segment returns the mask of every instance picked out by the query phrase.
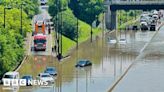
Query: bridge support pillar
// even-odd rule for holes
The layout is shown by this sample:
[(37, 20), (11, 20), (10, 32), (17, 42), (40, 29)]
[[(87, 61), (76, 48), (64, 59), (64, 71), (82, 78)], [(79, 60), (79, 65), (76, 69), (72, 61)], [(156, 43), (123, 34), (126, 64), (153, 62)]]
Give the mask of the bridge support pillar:
[(111, 11), (110, 9), (110, 5), (108, 8), (108, 12), (105, 14), (106, 26), (107, 29), (112, 30), (116, 29), (116, 23), (117, 25), (116, 16), (116, 11)]

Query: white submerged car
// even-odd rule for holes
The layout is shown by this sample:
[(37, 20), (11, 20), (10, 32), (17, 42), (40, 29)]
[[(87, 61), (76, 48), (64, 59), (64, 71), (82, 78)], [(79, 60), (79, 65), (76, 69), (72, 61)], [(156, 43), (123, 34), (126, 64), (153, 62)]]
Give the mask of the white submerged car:
[(6, 90), (8, 91), (6, 92), (10, 91), (14, 92), (18, 92), (19, 88), (19, 84), (17, 85), (12, 84), (12, 81), (10, 80), (19, 80), (19, 75), (20, 77), (19, 72), (7, 72), (3, 75), (2, 80), (3, 81), (1, 81), (3, 85), (3, 88), (1, 89)]
[[(4, 83), (4, 80), (9, 79), (19, 79), (19, 72), (8, 72), (4, 74), (2, 79), (2, 83)], [(12, 85), (11, 84), (11, 86), (12, 86)]]
[(54, 83), (54, 79), (53, 76), (52, 76), (48, 73), (41, 73), (38, 75), (38, 79), (42, 81), (50, 83)]

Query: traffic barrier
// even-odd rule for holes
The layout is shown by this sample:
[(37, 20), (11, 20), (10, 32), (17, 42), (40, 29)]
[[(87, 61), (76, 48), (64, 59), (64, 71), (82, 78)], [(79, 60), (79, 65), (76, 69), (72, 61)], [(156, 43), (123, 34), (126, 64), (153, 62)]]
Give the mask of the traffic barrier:
[(29, 56), (25, 55), (23, 61), (22, 59), (22, 63), (21, 61), (20, 64), (13, 70), (17, 72), (21, 67), (27, 59), (28, 57)]

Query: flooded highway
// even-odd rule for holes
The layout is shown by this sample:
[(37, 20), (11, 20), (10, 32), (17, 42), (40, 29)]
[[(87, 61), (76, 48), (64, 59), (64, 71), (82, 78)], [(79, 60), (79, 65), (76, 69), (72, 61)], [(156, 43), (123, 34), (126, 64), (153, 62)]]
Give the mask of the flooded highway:
[[(125, 44), (111, 44), (107, 41), (109, 36), (107, 36), (103, 39), (100, 37), (91, 43), (88, 41), (81, 44), (80, 45), (78, 50), (73, 49), (72, 52), (68, 58), (61, 60), (63, 61), (58, 61), (55, 57), (42, 55), (43, 56), (28, 56), (27, 60), (25, 62), (19, 70), (21, 76), (29, 74), (33, 75), (34, 79), (36, 79), (36, 77), (39, 73), (44, 72), (45, 68), (48, 66), (53, 66), (57, 68), (58, 75), (56, 76), (54, 85), (46, 87), (35, 86), (27, 87), (20, 87), (18, 92), (69, 92), (82, 92), (106, 92), (109, 88), (112, 83), (124, 72), (140, 52), (146, 43), (150, 41), (151, 37), (153, 36), (155, 32), (138, 32), (130, 31), (125, 35), (127, 35), (127, 43)], [(91, 60), (93, 64), (92, 67), (80, 68), (75, 68), (75, 63), (80, 59), (87, 59)], [(7, 90), (3, 90), (2, 91), (3, 87), (0, 92), (8, 92)]]
[(112, 92), (163, 92), (164, 90), (164, 79), (163, 81), (164, 75), (164, 50), (163, 45), (164, 47), (164, 40), (163, 42), (164, 36), (164, 27), (161, 28), (161, 29), (155, 36), (144, 51), (140, 54), (143, 55), (135, 62), (133, 66), (126, 75), (119, 83), (114, 89)]
[[(127, 33), (123, 32), (123, 33), (118, 32), (118, 40), (123, 39), (125, 39), (125, 42), (121, 43), (110, 43), (110, 38), (112, 38), (113, 34), (113, 33), (109, 34), (102, 38), (101, 36), (93, 37), (95, 38), (93, 42), (91, 44), (89, 40), (80, 44), (78, 50), (75, 49), (75, 48), (70, 51), (69, 56), (61, 61), (60, 61), (55, 57), (53, 56), (51, 51), (53, 39), (52, 34), (48, 35), (47, 33), (47, 50), (44, 52), (42, 52), (28, 51), (28, 57), (18, 71), (20, 73), (20, 77), (24, 76), (25, 75), (32, 75), (34, 79), (37, 79), (38, 74), (44, 72), (47, 66), (48, 67), (52, 66), (56, 68), (57, 70), (57, 75), (58, 76), (54, 77), (55, 81), (52, 85), (44, 87), (42, 86), (38, 86), (20, 87), (16, 90), (12, 91), (13, 90), (9, 90), (3, 89), (2, 84), (0, 87), (0, 92), (69, 92), (83, 92), (107, 92), (112, 84), (123, 74), (136, 58), (144, 49), (143, 49), (145, 46), (151, 39), (156, 32), (152, 31), (140, 32), (142, 31), (128, 31)], [(79, 59), (87, 59), (91, 61), (93, 66), (89, 67), (81, 68), (76, 68), (75, 65)], [(48, 14), (46, 8), (47, 10), (47, 6), (43, 6), (45, 7), (40, 7), (41, 12), (46, 15)], [(31, 38), (29, 42), (30, 42), (31, 46), (33, 46), (33, 38)], [(125, 92), (127, 91), (122, 91)]]

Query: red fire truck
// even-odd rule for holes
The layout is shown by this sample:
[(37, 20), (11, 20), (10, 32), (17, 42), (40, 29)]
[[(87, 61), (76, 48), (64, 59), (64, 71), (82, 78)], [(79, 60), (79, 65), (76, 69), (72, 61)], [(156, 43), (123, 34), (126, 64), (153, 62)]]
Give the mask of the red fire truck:
[(35, 19), (35, 20), (34, 24), (35, 22), (34, 28), (35, 26), (34, 31), (34, 50), (37, 51), (43, 50), (44, 52), (46, 49), (46, 34), (45, 36), (46, 32), (45, 33), (46, 29), (46, 22), (45, 17), (41, 14), (37, 15), (36, 15), (34, 19)]
[(46, 35), (42, 34), (36, 34), (38, 35), (34, 35), (34, 50), (36, 51), (40, 50), (38, 51), (42, 50), (45, 51), (46, 49)]

